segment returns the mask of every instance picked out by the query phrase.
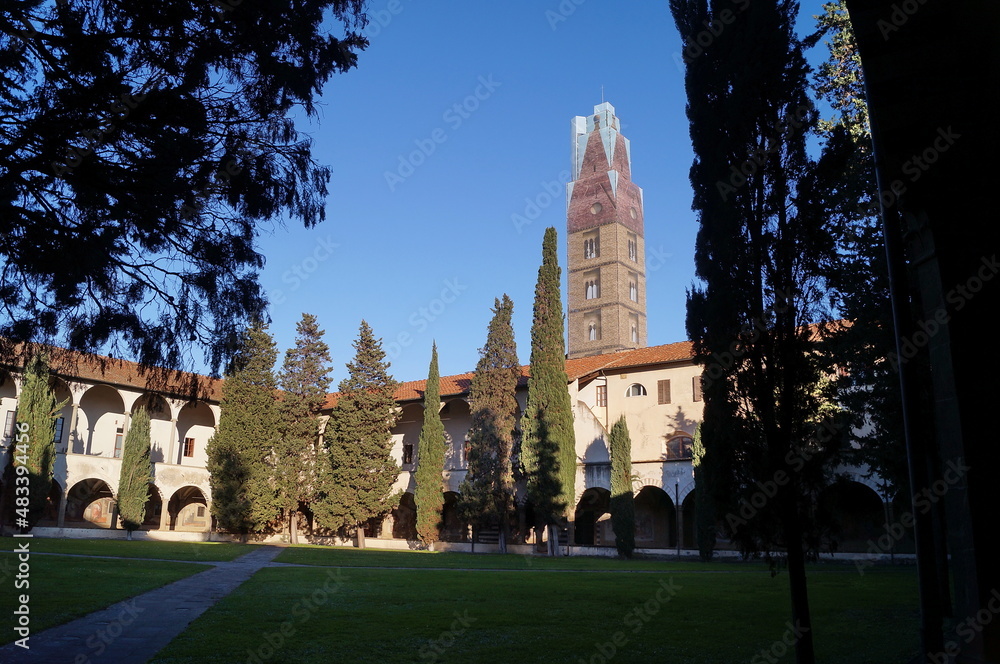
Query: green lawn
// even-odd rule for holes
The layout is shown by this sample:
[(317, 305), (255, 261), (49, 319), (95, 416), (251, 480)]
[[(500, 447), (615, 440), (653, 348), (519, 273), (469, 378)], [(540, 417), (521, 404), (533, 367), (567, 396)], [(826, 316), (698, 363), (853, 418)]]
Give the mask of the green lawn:
[[(673, 568), (653, 573), (549, 572), (371, 569), (266, 568), (202, 616), (153, 661), (163, 664), (258, 661), (265, 662), (476, 662), (598, 662), (609, 660), (613, 649), (614, 662), (726, 663), (748, 662), (765, 649), (773, 661), (792, 662), (793, 656), (780, 641), (788, 632), (789, 601), (787, 575), (772, 576), (761, 566), (668, 564)], [(819, 661), (844, 664), (902, 662), (917, 653), (916, 579), (912, 569), (869, 569), (864, 576), (847, 567), (810, 574), (810, 589)], [(425, 558), (435, 566), (468, 567), (467, 555), (396, 553), (396, 565), (419, 567)], [(343, 560), (387, 560), (388, 552), (357, 552), (353, 559), (340, 550), (327, 552)], [(501, 567), (505, 558), (482, 555), (484, 567)], [(292, 558), (316, 554), (301, 547), (285, 553)], [(585, 561), (576, 558), (576, 563), (614, 565), (618, 561)], [(537, 570), (542, 560), (534, 558), (530, 566)]]
[(30, 550), (34, 552), (74, 554), (136, 558), (155, 558), (169, 560), (202, 561), (229, 561), (252, 550), (254, 546), (228, 542), (180, 542), (91, 539), (73, 539), (37, 538), (26, 539), (6, 538), (0, 539), (0, 551), (11, 551), (20, 543), (26, 541), (30, 542)]
[[(32, 556), (29, 561), (28, 588), (15, 588), (18, 563), (16, 555), (8, 553), (0, 556), (0, 577), (3, 591), (0, 595), (0, 612), (6, 618), (2, 621), (5, 627), (0, 642), (9, 642), (18, 637), (9, 629), (17, 597), (24, 592), (29, 595), (32, 633), (72, 620), (120, 601), (204, 570), (210, 566), (188, 563), (175, 563), (141, 560), (92, 559), (56, 556)], [(32, 539), (31, 550), (35, 550), (37, 540)]]

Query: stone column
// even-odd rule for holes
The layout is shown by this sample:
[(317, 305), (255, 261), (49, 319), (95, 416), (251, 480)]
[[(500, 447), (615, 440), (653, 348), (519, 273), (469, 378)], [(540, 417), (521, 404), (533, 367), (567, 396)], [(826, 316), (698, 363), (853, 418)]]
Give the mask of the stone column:
[(169, 505), (170, 499), (169, 497), (165, 499), (161, 499), (161, 512), (159, 530), (165, 531), (169, 531), (170, 522)]
[(74, 402), (72, 408), (69, 429), (69, 435), (67, 438), (67, 443), (66, 452), (68, 453), (70, 449), (72, 449), (77, 437), (77, 428), (78, 420), (79, 404)]
[[(57, 527), (61, 529), (64, 527), (69, 493), (69, 484), (68, 471), (67, 474), (66, 485), (63, 490), (58, 510), (57, 521)], [(74, 404), (74, 420), (76, 413), (76, 408)]]

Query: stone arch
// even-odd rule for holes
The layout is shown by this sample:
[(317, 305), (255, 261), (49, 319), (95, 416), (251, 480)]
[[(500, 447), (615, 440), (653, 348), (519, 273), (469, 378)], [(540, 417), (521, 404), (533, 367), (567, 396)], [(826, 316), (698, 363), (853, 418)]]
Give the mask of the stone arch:
[(663, 489), (654, 483), (648, 483), (635, 495), (636, 529), (636, 546), (640, 548), (668, 548), (676, 545), (676, 511), (673, 500)]
[(90, 477), (74, 483), (67, 495), (67, 502), (64, 526), (69, 527), (83, 527), (112, 528), (117, 517), (117, 511), (114, 504), (114, 496), (111, 484), (101, 479)]
[(697, 501), (696, 492), (692, 490), (687, 492), (681, 500), (680, 516), (681, 518), (681, 548), (694, 549), (698, 548), (697, 539)]
[(878, 492), (866, 484), (850, 479), (842, 479), (825, 488), (819, 495), (818, 499), (820, 514), (831, 526), (827, 542), (832, 551), (863, 552), (868, 549), (867, 541), (876, 539), (885, 532), (886, 515), (884, 502)]
[(143, 530), (149, 530), (158, 529), (161, 527), (164, 508), (163, 497), (159, 489), (154, 483), (150, 483), (145, 515), (141, 528)]
[(575, 544), (583, 546), (599, 546), (614, 545), (614, 536), (608, 520), (610, 515), (610, 491), (602, 487), (592, 487), (583, 491), (578, 499), (574, 515), (574, 522)]
[(176, 431), (172, 417), (170, 405), (166, 399), (157, 393), (144, 393), (134, 403), (131, 410), (132, 416), (141, 407), (145, 407), (150, 414), (150, 456), (153, 463), (164, 462), (169, 454), (170, 447)]
[(124, 400), (119, 391), (109, 385), (97, 384), (87, 389), (81, 397), (78, 414), (77, 431), (83, 434), (75, 437), (71, 452), (95, 456), (114, 457), (116, 446), (120, 451), (120, 442), (123, 442), (126, 423), (126, 414)]
[(215, 432), (216, 419), (213, 411), (207, 403), (200, 401), (192, 401), (180, 409), (177, 420), (177, 427), (179, 445), (172, 458), (166, 462), (181, 465), (191, 465), (203, 467), (207, 464), (206, 446), (209, 439)]
[(392, 525), (391, 535), (393, 539), (398, 539), (413, 540), (417, 539), (416, 522), (416, 506), (413, 493), (409, 492), (402, 493), (398, 505), (391, 511)]
[(199, 487), (192, 485), (186, 485), (179, 488), (172, 493), (167, 505), (167, 529), (172, 530), (194, 532), (206, 532), (210, 530), (211, 524), (208, 501), (205, 495)]
[(449, 491), (444, 492), (444, 501), (442, 513), (442, 525), (439, 536), (441, 541), (452, 542), (460, 542), (467, 541), (468, 537), (468, 529), (467, 524), (462, 521), (458, 515), (457, 504), (460, 497), (459, 492)]

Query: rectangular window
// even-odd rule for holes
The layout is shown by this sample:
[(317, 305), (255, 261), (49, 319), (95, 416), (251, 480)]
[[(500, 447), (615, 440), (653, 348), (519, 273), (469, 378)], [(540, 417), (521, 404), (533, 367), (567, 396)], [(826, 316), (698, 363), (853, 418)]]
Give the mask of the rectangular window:
[(607, 385), (597, 385), (596, 388), (596, 405), (599, 407), (607, 407)]
[(634, 262), (637, 262), (638, 251), (637, 248), (638, 244), (637, 239), (637, 235), (630, 233), (628, 235), (628, 259)]
[(183, 452), (183, 457), (194, 457), (195, 438), (189, 437), (184, 439)]
[(670, 379), (666, 380), (659, 380), (657, 384), (658, 386), (658, 404), (671, 404), (671, 400)]
[(114, 458), (121, 458), (122, 452), (124, 434), (123, 427), (118, 427), (116, 431), (114, 451)]
[(692, 378), (693, 394), (693, 401), (697, 402), (702, 401), (702, 380), (700, 376), (696, 376)]
[(64, 417), (58, 417), (55, 423), (54, 435), (53, 442), (57, 445), (61, 443), (63, 435), (64, 421)]
[(200, 518), (204, 518), (205, 516), (205, 507), (203, 506), (198, 506), (197, 509), (197, 517)]
[(402, 461), (403, 465), (409, 465), (413, 463), (413, 444), (403, 444), (403, 450)]
[(7, 411), (6, 416), (3, 433), (4, 438), (8, 438), (13, 435), (16, 417), (16, 413), (15, 409), (10, 411)]
[(467, 439), (463, 441), (462, 454), (462, 466), (467, 468), (468, 464), (468, 460), (471, 447), (470, 441)]

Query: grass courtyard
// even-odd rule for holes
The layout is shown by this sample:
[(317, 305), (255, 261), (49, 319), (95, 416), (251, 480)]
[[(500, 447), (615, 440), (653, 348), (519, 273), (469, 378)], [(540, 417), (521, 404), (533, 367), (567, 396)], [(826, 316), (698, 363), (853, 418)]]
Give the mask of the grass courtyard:
[[(612, 560), (383, 551), (301, 546), (287, 548), (276, 561), (308, 566), (265, 568), (205, 613), (152, 661), (162, 664), (209, 662), (513, 662), (660, 662), (702, 664), (756, 661), (790, 662), (794, 627), (789, 625), (788, 575), (771, 576), (763, 564)], [(917, 652), (916, 578), (913, 568), (869, 568), (861, 576), (853, 566), (817, 565), (810, 568), (809, 581), (818, 661), (882, 664), (905, 661)], [(112, 586), (117, 591), (140, 580), (151, 588), (205, 568), (201, 565), (143, 560), (110, 561), (60, 556), (32, 557), (32, 608), (72, 606), (86, 597), (91, 610), (125, 597), (91, 596)], [(122, 555), (109, 552), (135, 542), (102, 542), (104, 555)], [(145, 553), (147, 558), (170, 558), (156, 542)], [(251, 549), (234, 544), (237, 553)], [(70, 542), (62, 552), (81, 545)]]

